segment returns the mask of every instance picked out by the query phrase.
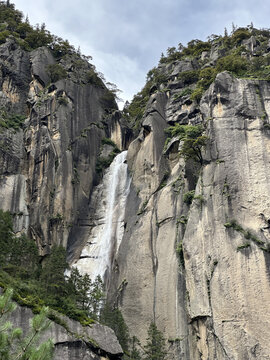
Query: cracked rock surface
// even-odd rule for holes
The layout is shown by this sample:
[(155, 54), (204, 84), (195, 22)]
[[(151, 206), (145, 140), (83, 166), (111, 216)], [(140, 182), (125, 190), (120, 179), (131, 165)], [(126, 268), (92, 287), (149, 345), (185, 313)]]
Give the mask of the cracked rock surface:
[[(210, 138), (204, 153), (204, 163), (194, 179), (194, 164), (190, 164), (177, 156), (178, 146), (177, 139), (172, 140), (164, 156), (162, 130), (166, 125), (167, 116), (171, 117), (172, 112), (182, 110), (177, 105), (173, 106), (170, 97), (153, 94), (149, 101), (141, 133), (130, 146), (128, 152), (128, 162), (133, 179), (126, 217), (127, 221), (125, 237), (116, 260), (118, 267), (114, 277), (116, 298), (120, 305), (132, 333), (144, 340), (147, 336), (147, 326), (153, 318), (168, 338), (182, 340), (169, 342), (172, 358), (178, 359), (179, 353), (186, 359), (270, 359), (268, 342), (270, 325), (269, 248), (270, 241), (269, 224), (270, 134), (268, 128), (270, 109), (269, 105), (270, 87), (268, 82), (233, 78), (228, 72), (220, 73), (200, 102), (196, 116), (206, 125), (206, 135)], [(183, 201), (183, 195), (191, 189), (195, 189), (195, 199), (190, 207)], [(178, 242), (182, 242), (184, 268), (179, 263), (176, 252)], [(119, 286), (124, 280), (126, 285), (118, 292)], [(163, 182), (165, 172), (169, 174)]]

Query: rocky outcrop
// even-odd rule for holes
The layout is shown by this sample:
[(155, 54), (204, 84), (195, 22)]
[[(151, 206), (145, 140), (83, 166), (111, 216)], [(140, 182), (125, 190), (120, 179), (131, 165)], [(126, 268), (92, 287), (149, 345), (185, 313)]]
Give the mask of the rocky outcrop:
[[(67, 74), (52, 84), (48, 66), (58, 64), (49, 48), (40, 48), (30, 53), (22, 50), (11, 37), (6, 43), (0, 46), (1, 85), (0, 100), (1, 121), (6, 121), (8, 125), (1, 126), (0, 141), (0, 208), (11, 212), (14, 220), (14, 229), (17, 234), (26, 233), (36, 241), (41, 255), (49, 254), (51, 245), (60, 244), (68, 248), (69, 254), (76, 255), (87, 239), (89, 229), (92, 223), (89, 201), (92, 190), (100, 176), (96, 172), (96, 161), (102, 150), (101, 139), (111, 136), (121, 140), (121, 148), (126, 147), (125, 139), (122, 143), (121, 126), (123, 119), (107, 109), (108, 101), (103, 105), (108, 91), (100, 80), (98, 85), (90, 83), (87, 76), (88, 72), (93, 70), (91, 65), (86, 61), (73, 54), (61, 60), (61, 66)], [(120, 359), (122, 350), (112, 330), (107, 327), (95, 324), (90, 327), (83, 327), (78, 323), (67, 318), (61, 318), (64, 327), (54, 323), (44, 338), (52, 337), (55, 347), (55, 359)], [(29, 309), (18, 307), (11, 321), (26, 330), (32, 314)], [(21, 126), (14, 126), (14, 118), (24, 122)], [(76, 67), (79, 61), (80, 65), (77, 74)]]
[[(108, 327), (97, 324), (93, 324), (90, 326), (83, 327), (77, 322), (59, 315), (58, 316), (62, 325), (52, 322), (48, 330), (40, 336), (40, 342), (43, 342), (50, 338), (54, 344), (54, 360), (58, 360), (62, 359), (69, 360), (87, 359), (92, 360), (116, 360), (122, 358), (122, 350), (113, 331)], [(33, 316), (31, 310), (25, 307), (17, 306), (16, 310), (12, 313), (10, 320), (17, 327), (21, 327), (25, 334), (28, 333), (30, 321)]]
[(10, 111), (17, 113), (24, 114), (27, 112), (26, 102), (28, 94), (29, 84), (31, 80), (29, 54), (18, 47), (11, 36), (6, 43), (0, 46), (0, 82), (1, 86), (0, 91), (0, 106), (5, 107)]
[(47, 70), (47, 67), (56, 63), (56, 61), (53, 56), (49, 49), (46, 47), (41, 47), (31, 52), (30, 58), (31, 64), (31, 68), (32, 78), (37, 80), (40, 85), (41, 88), (46, 86), (50, 84), (50, 77)]

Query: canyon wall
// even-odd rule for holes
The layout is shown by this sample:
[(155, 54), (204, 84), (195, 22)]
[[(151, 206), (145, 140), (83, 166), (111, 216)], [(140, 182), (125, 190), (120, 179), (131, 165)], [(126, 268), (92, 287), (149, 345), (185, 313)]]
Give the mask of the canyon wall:
[[(121, 309), (131, 335), (145, 343), (149, 325), (153, 320), (166, 337), (170, 359), (270, 359), (270, 353), (268, 344), (270, 316), (268, 309), (270, 298), (269, 278), (270, 252), (269, 171), (270, 151), (270, 86), (268, 81), (236, 78), (226, 71), (218, 74), (199, 102), (191, 101), (189, 96), (179, 96), (184, 86), (177, 76), (181, 72), (194, 70), (198, 64), (192, 60), (181, 60), (169, 65), (161, 65), (161, 70), (172, 75), (167, 86), (153, 89), (136, 136), (131, 131), (114, 104), (108, 109), (106, 102), (107, 88), (87, 82), (85, 75), (92, 67), (86, 61), (78, 71), (75, 59), (71, 56), (60, 62), (68, 76), (52, 83), (48, 75), (47, 66), (55, 64), (55, 59), (48, 48), (40, 48), (29, 53), (21, 49), (11, 38), (0, 47), (1, 83), (0, 102), (10, 113), (25, 115), (24, 127), (17, 129), (2, 129), (0, 135), (0, 206), (14, 215), (15, 233), (25, 232), (36, 241), (42, 256), (49, 254), (52, 243), (66, 246), (70, 264), (93, 276), (101, 275), (106, 283), (108, 301)], [(207, 140), (198, 159), (180, 156), (184, 141), (177, 135), (166, 141), (165, 128), (176, 124), (202, 127)], [(97, 167), (117, 149), (122, 151), (108, 169)], [(117, 166), (122, 167), (120, 173), (113, 173)], [(216, 54), (213, 50), (210, 56), (214, 59)]]

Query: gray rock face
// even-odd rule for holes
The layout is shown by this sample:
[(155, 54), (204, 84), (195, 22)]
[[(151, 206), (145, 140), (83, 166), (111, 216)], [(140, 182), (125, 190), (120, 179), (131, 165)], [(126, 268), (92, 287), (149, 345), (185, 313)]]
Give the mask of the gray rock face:
[[(187, 352), (187, 341), (188, 334), (185, 305), (185, 287), (183, 273), (179, 271), (179, 267), (175, 247), (181, 229), (177, 230), (177, 216), (181, 211), (180, 196), (176, 194), (182, 181), (183, 168), (177, 160), (168, 163), (162, 154), (165, 140), (164, 130), (167, 125), (165, 117), (166, 95), (162, 94), (151, 95), (146, 111), (146, 115), (139, 137), (129, 146), (128, 155), (128, 164), (133, 177), (132, 186), (127, 205), (126, 223), (126, 231), (115, 262), (117, 266), (111, 288), (109, 293), (114, 294), (114, 299), (120, 307), (130, 329), (131, 335), (136, 335), (144, 342), (147, 336), (147, 332), (150, 322), (155, 319), (159, 328), (166, 333), (166, 337), (173, 339), (170, 346), (170, 353), (173, 359)], [(171, 166), (173, 176), (169, 179), (171, 184), (161, 189), (169, 171)], [(185, 338), (184, 342), (173, 341), (177, 338)]]
[(31, 59), (30, 57), (31, 64), (32, 76), (38, 80), (42, 85), (43, 86), (47, 86), (50, 82), (50, 78), (47, 71), (46, 70), (47, 66), (50, 65), (55, 64), (55, 60), (49, 49), (45, 47), (41, 47), (31, 52)]
[(218, 46), (212, 46), (211, 48), (210, 55), (210, 59), (212, 62), (216, 62), (218, 59), (218, 58), (222, 57), (226, 54), (226, 50), (224, 49), (218, 49)]
[[(14, 216), (14, 229), (17, 233), (28, 230), (29, 220), (29, 215), (27, 207), (27, 178), (24, 169), (24, 160), (25, 156), (24, 141), (24, 134), (22, 129), (18, 131), (1, 129), (0, 138), (0, 205), (2, 209), (11, 211)], [(31, 80), (30, 71), (29, 55), (18, 47), (11, 37), (8, 41), (0, 46), (0, 108), (8, 112), (26, 117), (28, 113), (26, 102), (29, 88), (29, 84)]]
[(0, 70), (1, 68), (0, 77), (0, 105), (5, 107), (12, 112), (24, 115), (27, 114), (27, 108), (26, 103), (30, 80), (31, 82), (29, 54), (19, 48), (11, 37), (8, 41), (0, 46)]
[(172, 77), (176, 77), (180, 72), (190, 71), (195, 69), (197, 68), (197, 64), (196, 61), (188, 59), (184, 59), (184, 60), (177, 61), (174, 65), (173, 71), (172, 71), (171, 75)]
[[(266, 81), (254, 81), (234, 78), (227, 72), (219, 74), (202, 99), (196, 117), (206, 124), (206, 131), (209, 141), (204, 154), (205, 164), (201, 169), (198, 178), (191, 176), (196, 172), (192, 163), (186, 163), (178, 157), (179, 141), (173, 138), (166, 148), (166, 158), (163, 154), (164, 139), (161, 129), (166, 127), (166, 122), (179, 107), (164, 95), (151, 95), (140, 135), (129, 147), (128, 162), (132, 175), (132, 189), (128, 203), (126, 232), (116, 260), (117, 268), (112, 284), (111, 292), (121, 308), (131, 332), (144, 342), (147, 336), (147, 327), (154, 318), (158, 326), (170, 340), (168, 347), (171, 358), (200, 359), (270, 359), (268, 343), (270, 318), (267, 309), (270, 297), (269, 290), (269, 207), (269, 132), (268, 127), (270, 112), (269, 102), (270, 86)], [(195, 188), (195, 199), (190, 208), (183, 200), (183, 194)], [(180, 264), (175, 253), (178, 242), (182, 243), (184, 258)], [(162, 177), (167, 170), (169, 174), (164, 182)], [(172, 340), (180, 338), (180, 342)]]
[[(219, 359), (268, 359), (270, 355), (266, 339), (269, 328), (270, 317), (264, 306), (269, 302), (268, 254), (267, 250), (270, 239), (267, 221), (269, 215), (268, 172), (268, 157), (269, 137), (266, 125), (269, 118), (269, 84), (264, 81), (252, 81), (235, 79), (227, 73), (221, 73), (200, 103), (205, 118), (211, 118), (208, 125), (210, 139), (209, 154), (209, 164), (204, 166), (196, 189), (197, 194), (202, 194), (205, 200), (201, 207), (192, 205), (183, 242), (186, 268), (186, 280), (189, 297), (189, 312), (192, 323), (195, 319), (198, 332), (206, 334), (197, 342), (204, 358), (214, 358), (214, 352), (218, 351)], [(233, 218), (241, 228), (230, 227)], [(221, 346), (221, 352), (216, 349)]]
[[(55, 348), (53, 360), (73, 360), (84, 359), (91, 360), (116, 359), (121, 359), (122, 355), (122, 350), (113, 331), (109, 328), (98, 324), (94, 324), (91, 326), (83, 327), (77, 322), (64, 317), (60, 318), (65, 325), (65, 327), (53, 322), (47, 331), (43, 333), (40, 339), (41, 342), (45, 341), (50, 338), (53, 341)], [(15, 326), (22, 328), (25, 334), (29, 329), (29, 323), (33, 315), (30, 309), (18, 306), (12, 314), (11, 321)]]
[[(71, 248), (76, 241), (75, 234), (81, 239), (81, 222), (87, 219), (87, 206), (94, 180), (96, 159), (98, 155), (101, 138), (105, 136), (101, 123), (103, 112), (99, 99), (103, 91), (90, 85), (82, 87), (68, 80), (59, 82), (51, 89), (42, 94), (40, 100), (36, 101), (31, 111), (30, 125), (26, 133), (27, 153), (28, 176), (31, 182), (29, 187), (32, 212), (32, 216), (30, 220), (31, 232), (36, 239), (43, 247), (51, 243), (59, 242), (66, 246), (68, 242)], [(43, 191), (46, 187), (50, 191)], [(63, 103), (58, 99), (64, 99)]]
[[(48, 48), (40, 48), (29, 54), (18, 47), (14, 41), (11, 39), (0, 47), (0, 63), (2, 71), (0, 81), (2, 91), (0, 100), (7, 110), (17, 114), (29, 115), (25, 125), (25, 130), (8, 130), (0, 134), (0, 151), (1, 179), (0, 196), (3, 200), (1, 207), (21, 216), (16, 221), (16, 231), (26, 230), (38, 243), (41, 254), (46, 255), (50, 250), (50, 244), (57, 243), (68, 247), (71, 254), (82, 244), (90, 222), (88, 204), (93, 186), (97, 179), (95, 172), (96, 161), (100, 151), (101, 138), (112, 135), (121, 139), (121, 147), (126, 145), (122, 139), (121, 124), (110, 128), (103, 122), (106, 116), (102, 102), (106, 89), (86, 83), (82, 86), (77, 80), (75, 60), (71, 55), (70, 62), (72, 66), (68, 68), (67, 60), (63, 65), (67, 70), (68, 78), (48, 86), (50, 81), (47, 70), (47, 66), (56, 62)], [(80, 70), (85, 72), (92, 67), (81, 59)]]
[(253, 54), (256, 52), (256, 48), (258, 45), (258, 43), (255, 37), (256, 36), (252, 36), (248, 39), (246, 39), (242, 41), (242, 43), (247, 49), (248, 50)]

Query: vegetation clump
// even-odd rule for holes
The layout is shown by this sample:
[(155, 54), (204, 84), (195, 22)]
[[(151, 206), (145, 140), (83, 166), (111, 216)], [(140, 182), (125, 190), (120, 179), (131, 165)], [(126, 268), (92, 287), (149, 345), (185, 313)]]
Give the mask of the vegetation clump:
[(152, 89), (157, 89), (161, 84), (165, 85), (167, 83), (168, 79), (167, 75), (163, 73), (160, 69), (155, 67), (147, 73), (146, 79), (146, 83), (142, 90), (137, 94), (134, 97), (132, 101), (128, 106), (123, 109), (123, 114), (129, 122), (132, 127), (136, 130), (138, 129), (141, 123), (141, 120), (143, 116), (146, 105), (150, 97), (152, 91), (157, 91)]
[[(71, 77), (75, 81), (85, 84), (91, 84), (97, 87), (103, 88), (105, 90), (103, 102), (105, 107), (116, 109), (115, 92), (106, 89), (103, 80), (105, 80), (102, 74), (95, 71), (95, 67), (89, 63), (91, 56), (85, 56), (81, 54), (80, 49), (76, 50), (68, 41), (52, 34), (46, 29), (46, 25), (44, 24), (34, 26), (30, 25), (28, 17), (24, 18), (23, 13), (16, 9), (14, 4), (9, 1), (0, 1), (0, 45), (5, 43), (9, 39), (13, 39), (24, 51), (32, 51), (40, 47), (46, 47), (51, 50), (57, 62), (56, 64), (47, 65), (47, 71), (50, 77), (51, 82), (55, 82), (70, 75), (65, 68), (65, 62), (71, 60), (73, 72)], [(63, 102), (64, 106), (67, 104)]]
[(67, 106), (68, 105), (68, 101), (67, 97), (63, 96), (61, 96), (57, 98), (59, 105), (62, 105)]
[(193, 201), (195, 193), (195, 190), (191, 190), (184, 194), (183, 199), (184, 203), (188, 204), (186, 205), (191, 205)]
[[(233, 25), (230, 36), (226, 28), (223, 36), (213, 34), (208, 37), (207, 41), (202, 41), (197, 39), (189, 41), (185, 47), (180, 43), (175, 47), (168, 47), (166, 55), (162, 54), (158, 66), (149, 71), (146, 79), (146, 83), (142, 90), (134, 97), (131, 103), (125, 111), (127, 117), (134, 128), (138, 127), (142, 119), (147, 102), (151, 94), (151, 90), (154, 86), (156, 91), (162, 90), (161, 86), (164, 88), (170, 88), (170, 83), (178, 80), (178, 87), (184, 87), (189, 86), (187, 93), (173, 95), (176, 100), (180, 99), (183, 95), (190, 95), (190, 99), (194, 102), (199, 102), (203, 94), (214, 80), (217, 74), (223, 71), (230, 71), (234, 76), (270, 80), (270, 56), (268, 53), (268, 44), (270, 37), (270, 29), (256, 29), (251, 25), (239, 28)], [(183, 71), (176, 75), (173, 72), (175, 68), (174, 65), (180, 61), (189, 61), (191, 65), (191, 69), (187, 71)], [(248, 40), (253, 36), (256, 41), (256, 50), (251, 50), (248, 46)], [(211, 52), (217, 53), (218, 59), (213, 61), (210, 57)]]
[(151, 322), (151, 323), (148, 330), (148, 336), (146, 345), (144, 347), (144, 351), (145, 355), (143, 359), (146, 360), (165, 360), (167, 357), (167, 353), (165, 339), (161, 331), (159, 330), (154, 322)]
[(110, 153), (108, 157), (101, 157), (97, 158), (96, 167), (96, 171), (97, 173), (101, 173), (105, 170), (104, 169), (108, 168), (113, 161), (115, 157), (120, 151), (121, 150), (115, 150)]
[[(130, 338), (128, 329), (120, 310), (105, 303), (104, 285), (99, 275), (93, 282), (88, 274), (81, 275), (77, 268), (71, 268), (69, 277), (65, 275), (68, 268), (65, 249), (63, 247), (54, 245), (51, 250), (51, 254), (44, 259), (42, 268), (36, 245), (33, 240), (28, 239), (24, 236), (16, 239), (12, 227), (12, 217), (10, 213), (0, 210), (0, 286), (4, 289), (14, 288), (14, 291), (6, 290), (4, 296), (0, 296), (0, 359), (7, 360), (11, 358), (5, 356), (11, 351), (10, 344), (11, 339), (18, 346), (26, 341), (29, 337), (23, 338), (20, 329), (14, 329), (10, 326), (6, 327), (2, 321), (4, 315), (15, 307), (10, 301), (11, 297), (20, 305), (30, 307), (34, 313), (39, 314), (32, 320), (33, 328), (38, 335), (44, 331), (49, 324), (47, 317), (67, 329), (67, 325), (60, 315), (61, 313), (80, 322), (84, 327), (97, 321), (112, 328), (125, 352), (125, 359), (157, 359), (150, 356), (150, 345), (145, 347), (145, 353), (138, 350), (136, 346), (138, 342)], [(155, 327), (151, 330), (153, 338), (153, 354), (165, 353), (161, 334)], [(41, 350), (48, 355), (44, 359), (51, 359), (53, 344), (49, 341), (34, 348), (38, 355)], [(31, 341), (31, 345), (36, 344), (37, 336), (35, 335)], [(19, 350), (15, 346), (12, 351)]]
[(194, 83), (198, 81), (199, 77), (199, 71), (197, 70), (192, 70), (190, 71), (180, 72), (178, 76), (178, 79), (183, 81), (184, 85), (189, 85)]
[(97, 87), (99, 87), (103, 88), (104, 86), (104, 84), (102, 80), (94, 70), (95, 69), (90, 69), (86, 74), (86, 79), (87, 83), (89, 83)]
[(243, 249), (249, 248), (250, 247), (250, 243), (248, 242), (245, 243), (237, 247), (237, 251), (239, 251)]
[(33, 240), (29, 239), (24, 235), (17, 237), (14, 235), (12, 227), (12, 217), (10, 213), (0, 210), (0, 286), (4, 288), (11, 287), (14, 289), (13, 297), (19, 304), (30, 307), (36, 313), (40, 312), (44, 305), (48, 306), (52, 309), (64, 314), (75, 320), (79, 321), (83, 324), (90, 323), (97, 318), (104, 301), (104, 291), (102, 282), (99, 277), (93, 282), (87, 275), (81, 276), (76, 269), (71, 269), (71, 273), (70, 277), (66, 277), (65, 273), (68, 268), (66, 260), (66, 252), (63, 247), (54, 245), (51, 250), (51, 254), (45, 258), (41, 267), (37, 246)]
[(45, 24), (33, 26), (31, 26), (27, 17), (24, 19), (23, 13), (15, 8), (15, 5), (7, 1), (0, 1), (0, 44), (6, 43), (5, 42), (11, 35), (19, 45), (26, 51), (30, 51), (42, 46), (47, 46), (54, 52), (55, 56), (63, 56), (66, 54), (75, 52), (74, 47), (69, 44), (69, 42), (51, 34), (46, 28)]
[(24, 121), (25, 123), (26, 116), (21, 114), (10, 113), (6, 108), (2, 107), (0, 110), (0, 128), (7, 129), (13, 129), (16, 131), (23, 127)]
[[(257, 245), (263, 250), (268, 251), (268, 248), (265, 247), (265, 242), (261, 240), (249, 230), (244, 229), (241, 225), (237, 223), (237, 221), (233, 219), (234, 220), (229, 221), (223, 225), (228, 229), (229, 228), (231, 228), (240, 233), (244, 236), (245, 239), (253, 241), (256, 245)], [(241, 246), (237, 248), (240, 249), (247, 247), (251, 244), (249, 243), (245, 243), (244, 246)]]
[(108, 145), (112, 146), (112, 150), (107, 157), (101, 156), (100, 155), (97, 159), (96, 166), (96, 171), (97, 173), (101, 173), (107, 168), (108, 168), (114, 159), (116, 155), (120, 153), (120, 151), (116, 144), (110, 139), (108, 138), (103, 138), (101, 142), (102, 142), (102, 145)]
[(117, 109), (117, 105), (115, 99), (115, 95), (112, 91), (108, 90), (106, 90), (102, 96), (100, 101), (102, 106), (107, 110), (111, 110), (112, 109), (116, 110)]
[(185, 96), (190, 95), (191, 95), (193, 91), (192, 90), (191, 88), (187, 87), (178, 94), (175, 94), (174, 96), (174, 100), (176, 100), (180, 99)]
[(67, 77), (67, 73), (63, 66), (60, 64), (51, 64), (47, 66), (47, 72), (49, 76), (52, 83), (56, 82), (59, 80), (63, 79)]
[(179, 154), (185, 158), (185, 160), (192, 159), (202, 164), (203, 164), (202, 148), (206, 146), (208, 140), (207, 136), (203, 135), (204, 130), (203, 126), (199, 125), (181, 125), (177, 123), (173, 126), (168, 127), (170, 128), (165, 129), (165, 133), (168, 134), (169, 138), (175, 137), (177, 136), (182, 143), (181, 148)]
[[(24, 235), (16, 238), (13, 231), (11, 213), (0, 210), (0, 286), (5, 289), (13, 287), (14, 292), (7, 291), (8, 296), (13, 298), (19, 305), (30, 307), (34, 313), (39, 314), (37, 318), (42, 320), (41, 324), (48, 324), (48, 320), (43, 320), (47, 317), (65, 327), (67, 326), (61, 317), (59, 312), (79, 322), (84, 326), (90, 325), (94, 322), (98, 321), (105, 325), (110, 326), (115, 332), (123, 348), (127, 353), (130, 345), (130, 339), (128, 329), (120, 310), (106, 305), (104, 285), (99, 275), (93, 282), (88, 274), (81, 275), (77, 268), (70, 269), (70, 276), (65, 276), (68, 268), (65, 249), (61, 246), (52, 246), (50, 255), (45, 258), (41, 268), (40, 259), (35, 242)], [(1, 332), (2, 303), (6, 304), (6, 299), (3, 303), (0, 295), (0, 356), (2, 356), (1, 349), (1, 343), (6, 351), (12, 334), (12, 329), (6, 333)], [(17, 338), (12, 341), (24, 341), (19, 330)], [(50, 342), (46, 342), (46, 347), (51, 350)], [(37, 349), (45, 349), (45, 345)], [(3, 357), (3, 359), (7, 360), (10, 358)], [(50, 307), (44, 310), (44, 306)]]
[(179, 258), (180, 263), (184, 269), (185, 267), (184, 255), (183, 250), (183, 241), (181, 240), (178, 244), (176, 250), (176, 252)]
[(113, 329), (118, 339), (120, 344), (125, 352), (128, 352), (129, 346), (130, 337), (129, 336), (129, 331), (121, 312), (117, 307), (113, 309), (110, 305), (105, 305), (103, 309), (102, 309), (100, 321), (104, 324), (108, 326)]

